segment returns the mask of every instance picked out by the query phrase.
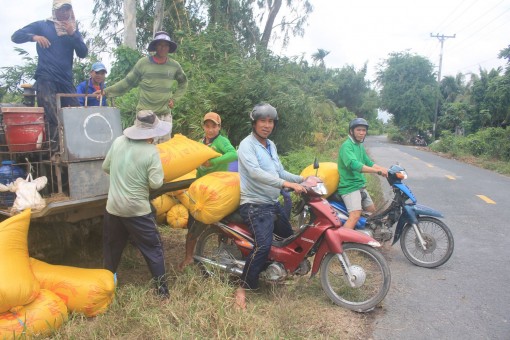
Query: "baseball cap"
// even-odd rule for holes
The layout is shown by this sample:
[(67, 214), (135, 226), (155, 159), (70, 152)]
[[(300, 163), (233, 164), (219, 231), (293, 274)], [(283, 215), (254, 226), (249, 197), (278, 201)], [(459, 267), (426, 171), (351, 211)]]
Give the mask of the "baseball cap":
[(210, 120), (219, 125), (221, 125), (221, 118), (218, 113), (213, 112), (210, 112), (206, 113), (202, 121), (204, 123), (206, 122), (204, 121)]
[(106, 73), (107, 71), (107, 70), (104, 64), (100, 62), (95, 62), (91, 67), (91, 71), (93, 71), (98, 72), (104, 70)]

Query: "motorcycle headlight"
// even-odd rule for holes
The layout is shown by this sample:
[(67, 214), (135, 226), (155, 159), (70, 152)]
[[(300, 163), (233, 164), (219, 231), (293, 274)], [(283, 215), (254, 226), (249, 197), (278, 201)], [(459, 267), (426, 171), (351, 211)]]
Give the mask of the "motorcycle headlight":
[(396, 175), (397, 178), (402, 180), (403, 179), (407, 179), (407, 174), (406, 172), (402, 170), (402, 171), (397, 172)]
[(311, 188), (313, 191), (314, 192), (319, 195), (322, 196), (327, 194), (327, 189), (324, 183), (320, 182)]

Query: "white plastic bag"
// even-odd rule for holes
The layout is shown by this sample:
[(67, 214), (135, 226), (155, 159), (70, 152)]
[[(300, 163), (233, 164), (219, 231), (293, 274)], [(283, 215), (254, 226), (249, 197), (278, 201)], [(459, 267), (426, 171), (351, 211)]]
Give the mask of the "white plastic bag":
[(44, 175), (34, 180), (33, 181), (32, 175), (29, 173), (26, 179), (18, 178), (12, 183), (6, 186), (10, 189), (9, 190), (16, 193), (16, 198), (13, 204), (12, 210), (19, 212), (24, 210), (30, 208), (34, 210), (38, 210), (43, 209), (46, 205), (45, 201), (38, 192), (46, 186), (47, 182), (47, 178)]

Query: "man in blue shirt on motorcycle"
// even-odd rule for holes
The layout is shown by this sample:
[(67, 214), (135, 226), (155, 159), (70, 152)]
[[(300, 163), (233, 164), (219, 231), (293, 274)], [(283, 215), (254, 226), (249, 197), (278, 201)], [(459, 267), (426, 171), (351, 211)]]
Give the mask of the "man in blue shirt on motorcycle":
[(303, 181), (302, 177), (285, 171), (278, 157), (276, 146), (268, 137), (273, 131), (278, 120), (277, 110), (266, 102), (255, 106), (250, 115), (252, 126), (252, 133), (241, 142), (238, 151), (238, 158), (241, 190), (240, 213), (243, 219), (253, 234), (255, 241), (255, 246), (247, 257), (241, 278), (241, 286), (236, 290), (235, 297), (236, 306), (242, 309), (246, 309), (246, 302), (245, 289), (257, 289), (259, 276), (264, 267), (270, 251), (273, 239), (273, 233), (285, 239), (293, 234), (290, 223), (278, 201), (281, 189), (286, 188), (292, 189), (297, 193), (305, 192), (305, 188), (299, 184)]
[(376, 211), (375, 206), (366, 188), (366, 179), (363, 173), (374, 173), (386, 177), (388, 176), (388, 170), (376, 164), (369, 158), (363, 145), (369, 126), (368, 122), (362, 118), (354, 118), (349, 125), (349, 133), (348, 137), (339, 150), (338, 161), (338, 169), (340, 176), (340, 180), (337, 192), (342, 198), (349, 213), (348, 219), (344, 225), (345, 228), (354, 229), (361, 216), (363, 210), (372, 213)]

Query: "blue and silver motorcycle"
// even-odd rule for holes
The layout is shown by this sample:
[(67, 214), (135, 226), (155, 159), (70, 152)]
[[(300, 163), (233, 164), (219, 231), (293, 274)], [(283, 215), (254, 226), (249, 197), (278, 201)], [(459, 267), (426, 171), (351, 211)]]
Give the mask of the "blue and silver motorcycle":
[[(431, 208), (418, 204), (416, 198), (408, 186), (401, 181), (407, 178), (406, 170), (398, 165), (392, 165), (388, 170), (388, 182), (392, 188), (394, 196), (389, 206), (381, 212), (370, 215), (363, 213), (355, 228), (357, 230), (368, 234), (381, 243), (393, 239), (392, 246), (400, 239), (400, 244), (403, 252), (407, 259), (414, 264), (421, 267), (432, 268), (438, 267), (448, 261), (454, 250), (454, 241), (452, 233), (445, 223), (438, 219), (444, 217), (440, 212)], [(342, 221), (346, 221), (348, 217), (348, 212), (339, 194), (333, 194), (328, 199)], [(393, 234), (392, 229), (396, 222), (396, 227)]]

